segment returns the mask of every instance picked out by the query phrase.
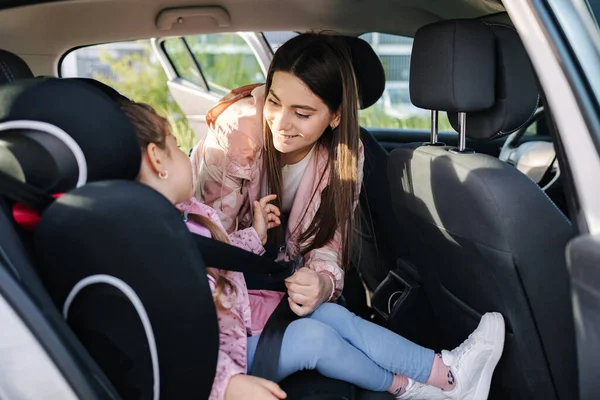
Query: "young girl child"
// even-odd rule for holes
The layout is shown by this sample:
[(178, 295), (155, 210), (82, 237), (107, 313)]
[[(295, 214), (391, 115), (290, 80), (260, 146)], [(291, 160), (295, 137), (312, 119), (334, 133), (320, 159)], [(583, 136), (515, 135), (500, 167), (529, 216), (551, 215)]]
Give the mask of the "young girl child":
[[(478, 327), (460, 347), (436, 356), (432, 350), (423, 348), (381, 327), (359, 318), (337, 304), (326, 302), (309, 315), (293, 322), (288, 326), (283, 339), (279, 362), (278, 381), (301, 369), (315, 369), (326, 376), (350, 382), (360, 387), (376, 391), (388, 391), (401, 399), (446, 399), (483, 400), (487, 398), (493, 371), (501, 355), (504, 338), (504, 323), (501, 314), (491, 313), (484, 315)], [(177, 149), (176, 140), (170, 133), (167, 122), (146, 105), (124, 102), (122, 108), (135, 126), (140, 144), (144, 150), (139, 180), (160, 192), (187, 214), (189, 228), (194, 232), (228, 242), (258, 254), (263, 254), (267, 230), (280, 225), (280, 210), (269, 203), (275, 196), (266, 196), (254, 202), (252, 227), (227, 235), (215, 211), (192, 198), (191, 167), (186, 155)], [(210, 399), (282, 399), (286, 396), (275, 383), (250, 377), (258, 336), (250, 336), (251, 312), (247, 289), (241, 273), (227, 273), (209, 268), (209, 278), (219, 316), (220, 344), (217, 372)]]
[[(254, 219), (252, 227), (227, 235), (215, 211), (192, 198), (192, 176), (191, 167), (188, 157), (178, 148), (176, 139), (170, 132), (168, 121), (160, 116), (148, 105), (121, 99), (120, 104), (122, 110), (134, 125), (143, 154), (138, 180), (161, 193), (182, 211), (188, 227), (194, 233), (229, 243), (257, 254), (263, 254), (268, 229), (279, 224), (279, 210), (268, 202), (273, 200), (274, 196), (267, 196), (254, 203)], [(284, 399), (286, 394), (275, 383), (247, 375), (246, 358), (246, 339), (250, 326), (250, 310), (246, 285), (242, 273), (224, 271), (208, 268), (209, 284), (214, 296), (219, 320), (220, 344), (216, 375), (210, 399)]]

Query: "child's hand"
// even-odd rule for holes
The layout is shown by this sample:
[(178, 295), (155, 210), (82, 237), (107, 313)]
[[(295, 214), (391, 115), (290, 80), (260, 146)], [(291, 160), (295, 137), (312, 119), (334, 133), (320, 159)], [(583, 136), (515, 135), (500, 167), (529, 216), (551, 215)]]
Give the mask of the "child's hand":
[(279, 226), (281, 223), (280, 218), (280, 211), (278, 207), (269, 203), (278, 197), (272, 194), (273, 195), (268, 195), (253, 203), (254, 209), (253, 227), (257, 233), (263, 245), (267, 242), (267, 230)]
[(226, 400), (264, 400), (262, 399), (270, 400), (285, 399), (287, 396), (285, 392), (275, 383), (264, 379), (247, 375), (241, 374), (231, 377), (227, 386), (224, 398)]

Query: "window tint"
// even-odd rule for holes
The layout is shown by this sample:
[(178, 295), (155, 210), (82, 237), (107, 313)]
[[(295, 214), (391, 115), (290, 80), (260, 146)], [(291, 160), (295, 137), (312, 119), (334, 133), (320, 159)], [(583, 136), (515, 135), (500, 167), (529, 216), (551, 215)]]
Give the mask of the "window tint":
[[(378, 55), (384, 68), (386, 79), (385, 91), (380, 100), (373, 106), (360, 112), (360, 125), (366, 127), (373, 127), (403, 129), (430, 129), (430, 111), (415, 107), (410, 100), (409, 86), (410, 60), (413, 42), (412, 38), (395, 35), (379, 33), (367, 33), (360, 37), (370, 44)], [(439, 114), (439, 130), (453, 130), (444, 112)]]

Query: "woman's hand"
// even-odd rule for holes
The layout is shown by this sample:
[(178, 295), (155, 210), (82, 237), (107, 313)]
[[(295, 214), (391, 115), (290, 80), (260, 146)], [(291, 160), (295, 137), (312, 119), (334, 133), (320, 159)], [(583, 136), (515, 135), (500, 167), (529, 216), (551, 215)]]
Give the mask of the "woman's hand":
[(292, 311), (299, 316), (305, 316), (310, 314), (319, 306), (329, 298), (333, 289), (333, 284), (330, 278), (326, 275), (320, 274), (309, 268), (301, 268), (284, 281), (288, 290), (288, 300)]
[(271, 194), (273, 195), (268, 195), (253, 203), (254, 208), (253, 227), (261, 240), (263, 246), (267, 240), (267, 231), (281, 224), (280, 218), (280, 211), (278, 207), (269, 203), (277, 198), (277, 195)]
[(226, 389), (224, 399), (227, 400), (270, 400), (285, 399), (287, 396), (285, 392), (276, 383), (260, 378), (247, 375), (242, 374), (234, 376), (230, 379)]

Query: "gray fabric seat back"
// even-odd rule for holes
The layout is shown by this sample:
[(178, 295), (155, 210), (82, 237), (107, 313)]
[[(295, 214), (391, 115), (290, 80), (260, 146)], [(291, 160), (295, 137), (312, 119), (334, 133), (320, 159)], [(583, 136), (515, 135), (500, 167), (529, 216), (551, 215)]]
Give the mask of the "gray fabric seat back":
[[(413, 260), (419, 270), (440, 327), (443, 347), (450, 349), (458, 345), (476, 327), (480, 317), (487, 311), (498, 311), (505, 317), (507, 330), (505, 350), (492, 382), (491, 399), (577, 399), (577, 378), (569, 276), (565, 261), (565, 246), (574, 233), (571, 224), (535, 183), (513, 167), (487, 155), (454, 153), (447, 147), (415, 144), (400, 148), (391, 153), (388, 167), (394, 210), (398, 217), (409, 216), (415, 225), (414, 240), (409, 243)], [(527, 123), (539, 103), (534, 73), (517, 33), (511, 27), (472, 20), (445, 21), (424, 27), (416, 33), (411, 64), (411, 98), (418, 107), (446, 111), (457, 129), (457, 112), (466, 112), (467, 136), (473, 139), (486, 140), (510, 133)]]

